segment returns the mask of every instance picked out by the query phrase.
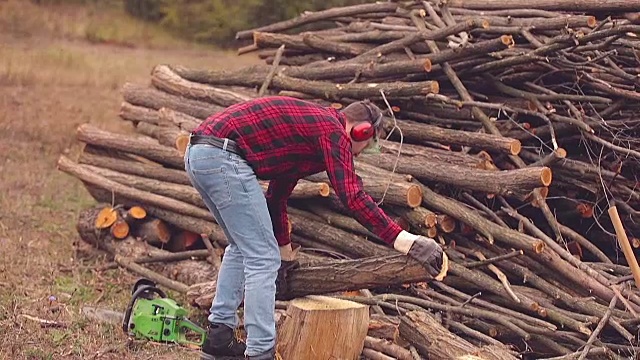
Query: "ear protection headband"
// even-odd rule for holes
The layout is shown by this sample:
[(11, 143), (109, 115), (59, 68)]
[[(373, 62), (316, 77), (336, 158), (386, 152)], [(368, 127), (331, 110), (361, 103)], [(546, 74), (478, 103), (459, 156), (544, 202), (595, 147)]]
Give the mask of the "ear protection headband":
[(370, 107), (363, 103), (363, 106), (365, 106), (369, 114), (369, 121), (360, 122), (354, 125), (351, 130), (350, 133), (351, 138), (355, 141), (366, 141), (370, 139), (375, 135), (376, 131), (380, 124), (382, 120), (382, 113), (380, 113), (378, 117), (374, 120), (374, 115)]

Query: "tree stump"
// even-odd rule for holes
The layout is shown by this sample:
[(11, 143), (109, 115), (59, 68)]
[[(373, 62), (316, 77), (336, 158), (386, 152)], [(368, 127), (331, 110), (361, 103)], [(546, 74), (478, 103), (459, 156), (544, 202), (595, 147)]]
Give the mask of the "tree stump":
[(278, 351), (283, 360), (303, 359), (307, 360), (340, 359), (358, 359), (363, 349), (369, 323), (369, 307), (355, 302), (323, 296), (310, 295), (292, 300), (287, 310), (287, 315), (278, 332)]

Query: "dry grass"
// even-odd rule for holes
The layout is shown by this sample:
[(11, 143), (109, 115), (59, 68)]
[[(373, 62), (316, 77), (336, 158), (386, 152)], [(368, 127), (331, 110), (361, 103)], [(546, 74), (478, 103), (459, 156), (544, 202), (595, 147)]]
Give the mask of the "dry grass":
[[(0, 359), (152, 359), (198, 358), (194, 351), (163, 345), (129, 343), (118, 326), (97, 323), (83, 316), (80, 310), (85, 305), (122, 310), (125, 306), (135, 277), (118, 269), (99, 273), (92, 270), (105, 261), (100, 257), (79, 253), (74, 245), (79, 241), (74, 227), (78, 211), (94, 203), (79, 181), (55, 169), (59, 154), (75, 155), (79, 146), (74, 138), (76, 125), (89, 122), (108, 129), (126, 131), (130, 127), (117, 116), (121, 100), (120, 88), (125, 81), (148, 82), (150, 69), (157, 63), (175, 63), (206, 67), (241, 66), (257, 61), (252, 58), (237, 57), (234, 53), (218, 51), (183, 43), (147, 24), (142, 24), (128, 18), (120, 11), (82, 7), (38, 7), (26, 1), (5, 1), (0, 4), (0, 182)], [(21, 315), (65, 322), (65, 328), (45, 328)]]

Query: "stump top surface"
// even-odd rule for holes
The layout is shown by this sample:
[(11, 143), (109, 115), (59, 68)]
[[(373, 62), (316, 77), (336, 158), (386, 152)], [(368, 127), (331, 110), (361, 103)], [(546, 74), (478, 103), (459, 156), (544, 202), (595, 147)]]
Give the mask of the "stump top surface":
[(325, 296), (313, 295), (309, 295), (304, 297), (298, 298), (291, 301), (291, 305), (303, 310), (312, 310), (316, 311), (320, 310), (335, 310), (350, 309), (366, 307), (366, 305), (351, 301)]

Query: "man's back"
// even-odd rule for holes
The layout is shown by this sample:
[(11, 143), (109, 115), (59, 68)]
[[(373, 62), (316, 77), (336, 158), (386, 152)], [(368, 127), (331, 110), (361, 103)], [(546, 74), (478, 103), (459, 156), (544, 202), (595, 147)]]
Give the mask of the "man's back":
[(346, 139), (344, 116), (333, 108), (320, 106), (314, 103), (290, 97), (270, 96), (230, 106), (222, 112), (213, 115), (204, 121), (193, 133), (200, 135), (212, 135), (222, 138), (228, 138), (235, 141), (244, 154), (244, 158), (251, 164), (258, 177), (268, 179), (296, 175), (301, 177), (325, 170), (325, 161), (318, 142), (320, 138), (329, 136)]

